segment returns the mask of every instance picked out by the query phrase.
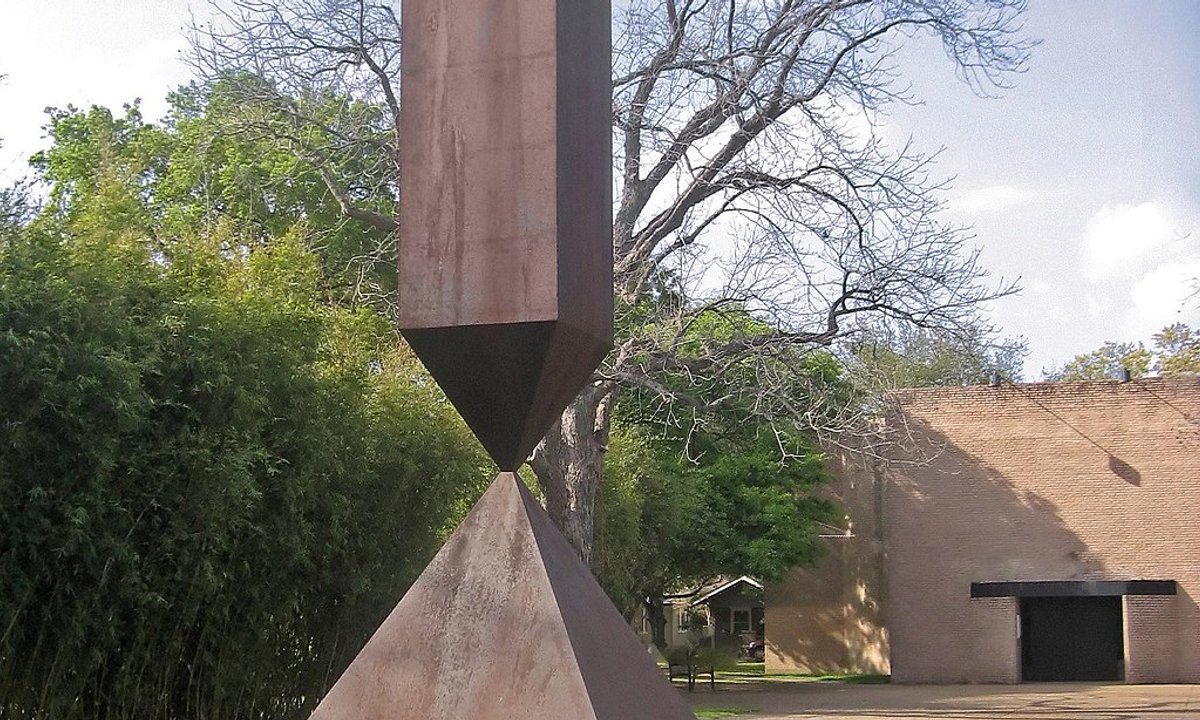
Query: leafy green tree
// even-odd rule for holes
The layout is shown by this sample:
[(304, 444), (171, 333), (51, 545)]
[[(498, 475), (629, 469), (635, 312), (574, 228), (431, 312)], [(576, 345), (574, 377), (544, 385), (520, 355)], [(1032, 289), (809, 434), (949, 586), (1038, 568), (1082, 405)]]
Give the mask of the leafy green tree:
[(1155, 371), (1163, 375), (1184, 374), (1200, 374), (1200, 333), (1182, 323), (1175, 323), (1164, 328), (1152, 338), (1155, 351)]
[[(9, 185), (0, 186), (0, 240), (10, 236), (26, 223), (33, 213), (34, 205), (30, 196), (31, 183), (26, 179), (21, 179)], [(4, 82), (6, 76), (0, 74), (0, 85)], [(3, 148), (3, 138), (0, 138), (0, 148)]]
[[(386, 182), (376, 157), (346, 148), (344, 122), (354, 122), (357, 136), (367, 147), (378, 147), (377, 128), (382, 119), (378, 107), (328, 93), (308, 94), (294, 99), (281, 96), (256, 76), (242, 74), (225, 77), (210, 85), (191, 85), (172, 93), (168, 129), (176, 141), (169, 159), (169, 170), (157, 191), (163, 203), (181, 209), (176, 220), (196, 226), (233, 221), (251, 241), (274, 238), (303, 217), (318, 246), (325, 281), (332, 300), (347, 305), (368, 304), (389, 313), (396, 285), (393, 198), (372, 189)], [(311, 121), (300, 127), (296, 125), (294, 107), (300, 104)], [(321, 162), (308, 162), (314, 142), (324, 148)]]
[(1114, 379), (1118, 377), (1122, 369), (1127, 369), (1134, 378), (1146, 376), (1152, 372), (1161, 375), (1200, 373), (1200, 335), (1186, 324), (1176, 323), (1166, 327), (1152, 336), (1152, 343), (1150, 349), (1140, 342), (1107, 342), (1095, 351), (1078, 355), (1063, 365), (1044, 373), (1046, 379), (1052, 381), (1072, 381)]
[(865, 389), (890, 389), (910, 387), (955, 386), (988, 383), (994, 371), (1006, 382), (1020, 381), (1022, 375), (1023, 359), (1027, 352), (1026, 343), (1020, 339), (990, 340), (981, 329), (974, 328), (957, 336), (901, 327), (890, 330), (867, 331), (845, 344), (846, 361), (855, 383)]
[(1113, 379), (1118, 377), (1122, 369), (1127, 369), (1132, 377), (1141, 377), (1147, 375), (1153, 363), (1153, 354), (1140, 343), (1121, 343), (1109, 341), (1094, 351), (1076, 356), (1062, 366), (1043, 373), (1045, 379), (1051, 381), (1071, 381)]
[[(190, 231), (221, 232), (230, 247), (244, 253), (269, 244), (303, 219), (319, 261), (321, 291), (329, 301), (352, 307), (366, 303), (386, 313), (391, 309), (396, 280), (394, 239), (390, 233), (346, 216), (321, 177), (326, 172), (368, 183), (371, 169), (349, 155), (319, 171), (274, 140), (266, 141), (259, 132), (229, 127), (235, 118), (252, 112), (263, 123), (285, 126), (288, 116), (271, 102), (249, 107), (234, 91), (257, 80), (235, 76), (207, 86), (189, 85), (169, 95), (171, 109), (164, 126), (146, 123), (136, 105), (126, 106), (120, 116), (103, 107), (50, 109), (47, 128), (53, 145), (33, 157), (31, 163), (50, 187), (48, 212), (61, 221), (69, 221), (102, 194), (98, 183), (106, 182), (109, 195), (124, 188), (126, 221), (160, 243)], [(327, 114), (341, 102), (336, 97), (309, 101)], [(350, 179), (347, 192), (358, 192)]]
[(33, 203), (30, 198), (29, 191), (29, 183), (22, 181), (6, 187), (0, 187), (0, 238), (9, 238), (28, 222), (33, 213)]
[[(747, 574), (770, 582), (782, 579), (790, 569), (815, 562), (822, 552), (818, 537), (821, 528), (837, 521), (836, 507), (817, 493), (825, 478), (820, 454), (800, 444), (790, 449), (781, 461), (780, 440), (770, 432), (743, 431), (719, 435), (708, 430), (687, 440), (652, 435), (650, 427), (617, 425), (597, 503), (596, 560), (598, 577), (614, 602), (628, 615), (644, 602), (650, 611), (657, 644), (664, 643), (662, 605), (665, 593), (705, 583), (717, 577)], [(699, 457), (686, 458), (683, 452), (700, 452)]]
[(348, 307), (330, 302), (331, 267), (313, 248), (323, 241), (302, 222), (273, 226), (251, 239), (241, 223), (251, 211), (222, 214), (190, 231), (185, 218), (209, 199), (167, 192), (164, 180), (173, 176), (179, 128), (151, 128), (130, 107), (122, 118), (98, 109), (57, 113), (51, 123), (55, 144), (35, 161), (50, 186), (46, 211), (0, 235), (0, 668), (0, 716), (28, 718), (304, 717), (415, 577), (487, 480), (486, 463), (474, 440), (398, 340), (387, 318), (368, 306)]
[[(837, 521), (836, 508), (818, 493), (825, 479), (822, 457), (806, 434), (780, 432), (763, 423), (745, 423), (743, 412), (727, 406), (717, 409), (697, 409), (685, 419), (659, 413), (658, 393), (630, 393), (623, 398), (609, 445), (605, 478), (597, 497), (596, 564), (598, 577), (618, 607), (628, 614), (646, 602), (658, 644), (664, 643), (662, 603), (664, 594), (724, 576), (751, 575), (767, 581), (781, 580), (791, 568), (813, 563), (821, 553), (819, 529)], [(811, 394), (810, 408), (827, 401), (838, 405), (849, 392), (839, 364), (830, 354), (813, 354), (806, 359), (806, 385), (793, 389), (793, 395)], [(744, 331), (743, 325), (757, 323), (747, 312), (731, 308), (698, 320), (696, 345), (680, 352), (703, 352), (702, 343), (711, 338)], [(760, 364), (732, 365), (723, 373), (709, 379), (704, 398), (728, 398), (747, 382), (747, 374), (764, 370)], [(666, 383), (691, 383), (691, 379), (663, 376)]]
[(597, 578), (614, 604), (627, 616), (631, 616), (649, 595), (667, 586), (675, 538), (684, 519), (699, 512), (697, 496), (676, 470), (679, 463), (672, 457), (663, 457), (664, 449), (644, 427), (619, 425), (612, 434), (605, 469), (605, 477), (596, 501), (595, 567)]

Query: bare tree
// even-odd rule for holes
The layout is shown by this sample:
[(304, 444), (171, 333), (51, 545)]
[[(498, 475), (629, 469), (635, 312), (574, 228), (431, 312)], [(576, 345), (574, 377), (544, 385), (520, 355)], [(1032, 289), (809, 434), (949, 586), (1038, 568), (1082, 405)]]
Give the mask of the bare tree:
[[(965, 230), (945, 224), (939, 217), (941, 184), (932, 178), (932, 157), (883, 141), (880, 114), (891, 103), (912, 101), (897, 69), (896, 50), (922, 33), (940, 40), (957, 75), (981, 95), (1000, 89), (1024, 67), (1033, 43), (1021, 36), (1022, 0), (647, 0), (631, 2), (616, 22), (613, 115), (618, 187), (613, 228), (618, 345), (529, 459), (552, 516), (587, 560), (591, 558), (592, 510), (615, 404), (623, 388), (657, 400), (665, 422), (702, 424), (707, 413), (732, 410), (764, 424), (833, 433), (853, 421), (816, 399), (819, 391), (804, 358), (870, 321), (905, 323), (941, 331), (977, 330), (979, 304), (1014, 290), (1010, 284), (989, 285)], [(399, 31), (394, 7), (349, 0), (234, 0), (226, 31), (210, 29), (198, 35), (199, 67), (208, 73), (251, 72), (268, 79), (283, 98), (305, 97), (316, 89), (356, 97), (386, 109), (393, 124), (400, 106), (389, 79), (395, 77)], [(394, 163), (395, 133), (379, 155)], [(302, 148), (314, 162), (322, 162), (321, 148)], [(342, 207), (354, 218), (353, 202)]]
[[(954, 332), (975, 327), (979, 303), (1011, 291), (1012, 286), (989, 287), (964, 231), (939, 221), (939, 184), (930, 180), (930, 160), (907, 146), (892, 148), (881, 139), (878, 112), (891, 102), (910, 100), (895, 68), (894, 54), (900, 43), (924, 30), (939, 37), (961, 78), (982, 94), (1000, 87), (1025, 64), (1031, 44), (1018, 38), (1022, 2), (830, 2), (669, 0), (661, 5), (633, 4), (623, 19), (615, 56), (614, 111), (620, 189), (613, 228), (620, 343), (599, 375), (566, 412), (531, 459), (553, 515), (587, 558), (592, 519), (590, 514), (615, 399), (622, 387), (656, 393), (672, 422), (698, 422), (719, 406), (735, 407), (768, 423), (794, 425), (827, 433), (843, 430), (851, 418), (814, 406), (815, 390), (802, 355), (830, 344), (865, 320), (880, 318)], [(660, 282), (669, 276), (672, 290), (665, 302)], [(723, 378), (719, 394), (710, 393), (712, 378)], [(746, 313), (762, 322), (743, 322)]]

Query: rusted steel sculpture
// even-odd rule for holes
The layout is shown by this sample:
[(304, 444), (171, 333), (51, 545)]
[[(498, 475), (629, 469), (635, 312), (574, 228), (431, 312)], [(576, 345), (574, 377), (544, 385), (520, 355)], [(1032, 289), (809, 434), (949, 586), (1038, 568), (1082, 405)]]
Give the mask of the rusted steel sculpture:
[(403, 11), (400, 279), (400, 325), (407, 340), (503, 471), (518, 467), (606, 353), (612, 342), (610, 13), (607, 0), (406, 0)]
[(400, 275), (400, 324), (405, 337), (501, 469), (500, 475), (313, 713), (314, 720), (691, 720), (695, 718), (662, 674), (576, 554), (514, 472), (592, 373), (612, 343), (610, 8), (607, 0), (405, 0), (403, 7)]
[(559, 531), (514, 473), (501, 474), (321, 703), (312, 718), (332, 720), (674, 720), (695, 719)]

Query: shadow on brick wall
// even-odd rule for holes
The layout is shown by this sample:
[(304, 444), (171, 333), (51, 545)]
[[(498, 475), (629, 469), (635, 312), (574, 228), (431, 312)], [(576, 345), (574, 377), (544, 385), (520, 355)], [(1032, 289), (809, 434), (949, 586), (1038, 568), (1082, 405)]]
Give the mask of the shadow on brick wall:
[[(893, 580), (905, 576), (938, 585), (959, 583), (961, 593), (969, 593), (970, 581), (1098, 579), (1104, 577), (1104, 563), (1062, 519), (1057, 505), (1032, 490), (1018, 485), (1002, 470), (954, 443), (950, 438), (921, 419), (909, 416), (903, 420), (911, 439), (884, 472), (886, 476), (884, 530), (889, 553), (888, 568)], [(1114, 458), (1123, 472), (1113, 473), (1123, 480), (1140, 479), (1136, 469)], [(1034, 469), (1041, 463), (1047, 473), (1056, 473), (1053, 464), (1033, 455), (1026, 460)], [(1061, 477), (1062, 483), (1074, 482), (1074, 478)]]
[[(886, 469), (884, 526), (887, 546), (888, 606), (895, 679), (928, 682), (1017, 682), (1020, 672), (1016, 604), (1014, 599), (969, 599), (971, 582), (1104, 579), (1105, 563), (1062, 518), (1058, 505), (1015, 481), (1005, 471), (964, 448), (922, 419), (908, 415), (901, 418), (910, 440), (908, 450)], [(1014, 462), (1028, 462), (1036, 476), (1039, 462), (1045, 473), (1056, 473), (1054, 461), (1032, 456), (1025, 459), (989, 445), (984, 452)], [(955, 433), (986, 445), (989, 427), (953, 427)], [(1114, 474), (1124, 482), (1141, 482), (1136, 469), (1118, 460)]]
[[(986, 679), (1011, 680), (1016, 634), (1011, 620), (969, 597), (971, 581), (1083, 579), (1104, 578), (1105, 565), (1064, 522), (1053, 503), (1016, 485), (1004, 472), (951, 442), (949, 438), (923, 421), (909, 416), (903, 423), (910, 441), (887, 463), (862, 457), (833, 463), (832, 490), (850, 514), (854, 537), (829, 540), (830, 553), (814, 568), (797, 571), (790, 580), (768, 592), (768, 670), (892, 672), (902, 680), (906, 675), (951, 682)], [(1137, 470), (1127, 465), (1122, 478), (1136, 477)]]
[[(1017, 657), (1017, 605), (1014, 599), (969, 599), (971, 582), (1005, 581), (1175, 579), (1181, 583), (1177, 606), (1181, 630), (1200, 624), (1200, 609), (1188, 589), (1195, 591), (1196, 505), (1196, 448), (1200, 448), (1199, 377), (1119, 383), (1109, 382), (920, 390), (895, 395), (887, 426), (902, 436), (887, 450), (888, 464), (834, 457), (832, 489), (854, 520), (853, 537), (830, 539), (830, 554), (818, 567), (802, 571), (768, 593), (768, 669), (863, 669), (865, 661), (890, 645), (893, 678), (950, 682), (1012, 679)], [(1200, 644), (1180, 642), (1180, 675), (1200, 678)]]
[(880, 515), (882, 499), (881, 476), (864, 456), (843, 452), (832, 452), (826, 465), (832, 478), (825, 493), (847, 511), (849, 521), (844, 536), (832, 531), (825, 539), (826, 553), (814, 567), (795, 570), (785, 582), (766, 587), (766, 610), (767, 670), (774, 672), (842, 672), (885, 673), (889, 672), (887, 636), (882, 605), (884, 575)]

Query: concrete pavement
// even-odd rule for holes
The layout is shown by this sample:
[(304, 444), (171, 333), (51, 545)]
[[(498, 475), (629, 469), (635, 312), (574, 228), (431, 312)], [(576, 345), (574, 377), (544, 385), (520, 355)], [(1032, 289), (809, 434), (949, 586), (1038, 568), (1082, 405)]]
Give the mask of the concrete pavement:
[(717, 687), (716, 691), (704, 687), (687, 696), (694, 708), (721, 707), (753, 709), (751, 714), (737, 716), (741, 720), (876, 720), (880, 718), (903, 718), (907, 720), (1037, 720), (1080, 718), (1084, 720), (1200, 720), (1200, 685), (1130, 685), (1079, 683), (1003, 685), (861, 685), (832, 682), (798, 682), (778, 683), (766, 682)]

